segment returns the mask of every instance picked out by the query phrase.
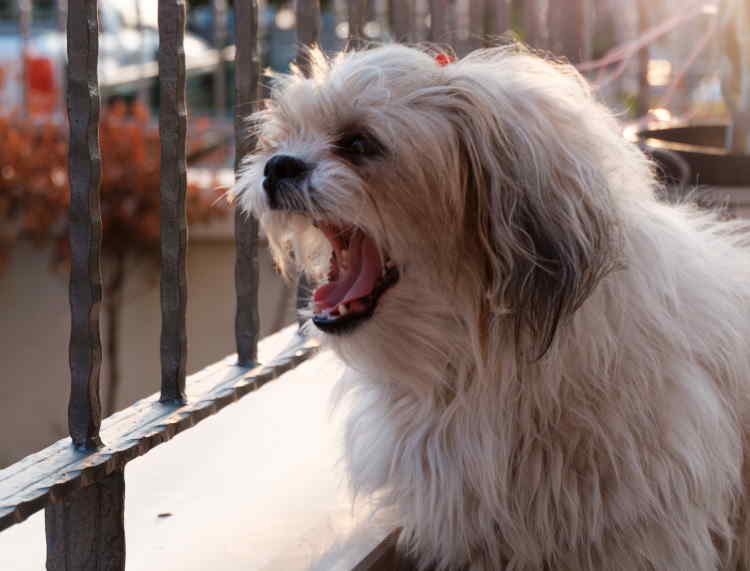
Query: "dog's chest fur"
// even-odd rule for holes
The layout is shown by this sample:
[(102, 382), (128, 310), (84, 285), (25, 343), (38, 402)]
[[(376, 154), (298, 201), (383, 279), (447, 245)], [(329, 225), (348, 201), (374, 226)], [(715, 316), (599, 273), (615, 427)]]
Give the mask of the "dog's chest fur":
[[(420, 553), (433, 554), (430, 563), (441, 569), (465, 569), (467, 559), (475, 570), (561, 570), (642, 569), (647, 559), (627, 547), (634, 541), (646, 542), (654, 553), (675, 539), (659, 522), (667, 509), (683, 513), (688, 518), (709, 506), (720, 526), (722, 512), (731, 511), (729, 490), (737, 476), (718, 465), (715, 476), (687, 502), (671, 493), (671, 486), (688, 486), (701, 474), (691, 474), (692, 451), (683, 447), (684, 439), (698, 428), (688, 411), (698, 399), (706, 407), (718, 406), (718, 395), (693, 394), (666, 380), (669, 390), (654, 393), (649, 404), (631, 402), (629, 392), (594, 395), (579, 393), (558, 374), (556, 396), (537, 389), (544, 379), (531, 379), (514, 389), (473, 395), (476, 401), (428, 402), (390, 387), (363, 381), (355, 388), (358, 404), (349, 421), (347, 452), (353, 487), (360, 492), (375, 494), (382, 509), (392, 510), (394, 521), (403, 528), (403, 542)], [(739, 445), (719, 418), (714, 433), (702, 435), (710, 442), (722, 442), (715, 457), (730, 456)], [(680, 558), (686, 569), (693, 564), (695, 553)], [(663, 415), (671, 411), (685, 416), (664, 421)], [(619, 567), (607, 566), (615, 557)]]

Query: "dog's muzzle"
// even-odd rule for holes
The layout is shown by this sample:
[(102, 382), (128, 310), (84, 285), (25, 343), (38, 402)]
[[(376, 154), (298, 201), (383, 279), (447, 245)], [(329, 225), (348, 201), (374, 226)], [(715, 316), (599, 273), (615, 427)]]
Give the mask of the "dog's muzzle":
[(399, 276), (399, 270), (386, 254), (379, 252), (374, 240), (362, 230), (352, 226), (346, 227), (323, 222), (316, 222), (316, 226), (330, 242), (332, 251), (329, 262), (328, 281), (314, 290), (312, 298), (313, 304), (313, 323), (324, 332), (331, 334), (341, 334), (348, 333), (372, 317), (383, 294), (397, 283)]
[(264, 175), (263, 188), (267, 197), (270, 210), (306, 211), (306, 207), (302, 187), (305, 178), (311, 169), (306, 162), (290, 155), (279, 154), (272, 157), (268, 160), (264, 168)]
[(313, 167), (304, 161), (291, 155), (279, 154), (270, 158), (265, 164), (263, 186), (270, 209), (303, 214), (309, 216), (313, 224), (331, 244), (331, 251), (327, 281), (315, 289), (312, 296), (313, 314), (312, 321), (321, 330), (330, 334), (343, 334), (351, 331), (372, 317), (383, 294), (397, 283), (400, 274), (399, 270), (386, 254), (380, 252), (374, 240), (361, 229), (353, 225), (343, 225), (326, 222), (321, 211), (314, 202), (314, 196), (309, 196), (311, 189), (307, 178)]

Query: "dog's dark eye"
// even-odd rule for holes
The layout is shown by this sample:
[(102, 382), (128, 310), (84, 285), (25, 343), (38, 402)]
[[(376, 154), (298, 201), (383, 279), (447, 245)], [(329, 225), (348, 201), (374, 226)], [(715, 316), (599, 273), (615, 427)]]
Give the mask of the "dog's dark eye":
[(351, 160), (356, 161), (382, 154), (382, 147), (373, 137), (368, 134), (362, 133), (352, 133), (343, 136), (335, 142), (335, 151), (339, 154)]

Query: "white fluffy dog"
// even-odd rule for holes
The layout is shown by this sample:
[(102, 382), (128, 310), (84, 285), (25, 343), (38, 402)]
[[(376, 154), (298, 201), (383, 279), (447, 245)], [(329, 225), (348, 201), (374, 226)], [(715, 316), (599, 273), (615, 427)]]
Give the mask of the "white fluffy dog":
[(296, 263), (321, 284), (311, 300), (312, 320), (339, 355), (358, 372), (345, 388), (355, 404), (347, 431), (347, 460), (353, 487), (395, 513), (403, 547), (437, 569), (667, 571), (750, 569), (750, 534), (746, 512), (750, 401), (750, 269), (744, 228), (688, 205), (672, 206), (657, 201), (652, 167), (640, 151), (622, 138), (617, 124), (571, 66), (546, 61), (515, 45), (482, 51), (448, 64), (428, 51), (393, 45), (326, 58), (315, 50), (310, 79), (297, 72), (277, 79), (271, 100), (253, 119), (259, 142), (236, 189), (241, 207), (259, 217), (282, 269)]

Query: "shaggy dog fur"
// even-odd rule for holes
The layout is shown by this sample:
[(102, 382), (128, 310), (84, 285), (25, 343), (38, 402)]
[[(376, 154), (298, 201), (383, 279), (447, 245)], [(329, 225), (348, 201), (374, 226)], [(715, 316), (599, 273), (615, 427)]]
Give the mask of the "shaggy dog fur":
[[(430, 51), (394, 45), (327, 58), (315, 50), (310, 79), (297, 72), (276, 79), (271, 99), (253, 118), (258, 150), (248, 158), (236, 191), (240, 206), (260, 218), (282, 269), (298, 263), (314, 280), (338, 279), (329, 265), (344, 258), (318, 228), (360, 232), (379, 258), (367, 258), (376, 269), (398, 268), (374, 307), (361, 302), (358, 323), (323, 337), (357, 373), (341, 383), (354, 404), (347, 430), (347, 461), (354, 490), (373, 495), (403, 529), (401, 545), (437, 569), (667, 571), (750, 569), (750, 544), (746, 519), (748, 415), (750, 411), (750, 275), (744, 227), (687, 204), (671, 206), (657, 201), (652, 167), (641, 152), (621, 137), (619, 126), (572, 67), (537, 57), (517, 45), (480, 51), (448, 65), (439, 65)], [(283, 154), (300, 167), (273, 171), (268, 162)]]

